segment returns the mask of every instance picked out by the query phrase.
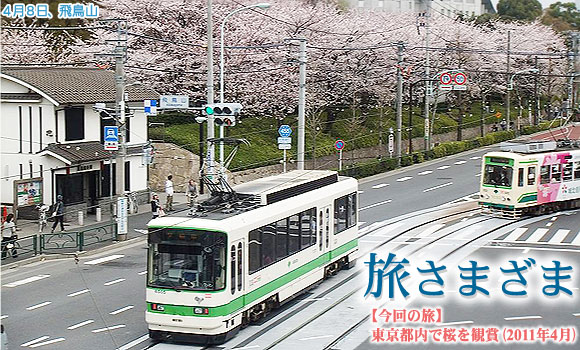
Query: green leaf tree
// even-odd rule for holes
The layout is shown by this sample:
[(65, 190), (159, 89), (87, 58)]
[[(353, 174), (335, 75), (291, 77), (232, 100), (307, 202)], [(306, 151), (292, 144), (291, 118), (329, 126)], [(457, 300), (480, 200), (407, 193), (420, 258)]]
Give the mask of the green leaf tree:
[(499, 0), (497, 7), (498, 12), (499, 16), (507, 19), (527, 21), (531, 21), (539, 17), (542, 13), (542, 6), (538, 0)]
[(576, 4), (572, 2), (563, 3), (561, 2), (557, 2), (550, 5), (542, 18), (542, 24), (551, 25), (556, 31), (578, 30), (580, 27), (580, 11), (576, 8)]

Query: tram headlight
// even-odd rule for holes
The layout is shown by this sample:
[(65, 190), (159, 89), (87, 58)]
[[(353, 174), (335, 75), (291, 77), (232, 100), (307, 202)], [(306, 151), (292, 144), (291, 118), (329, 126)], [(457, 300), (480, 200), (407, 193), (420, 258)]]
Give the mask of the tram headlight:
[(194, 310), (194, 314), (201, 314), (208, 315), (209, 313), (209, 309), (207, 308), (195, 307)]
[(506, 197), (504, 196), (500, 197), (502, 198), (502, 201), (506, 201)]

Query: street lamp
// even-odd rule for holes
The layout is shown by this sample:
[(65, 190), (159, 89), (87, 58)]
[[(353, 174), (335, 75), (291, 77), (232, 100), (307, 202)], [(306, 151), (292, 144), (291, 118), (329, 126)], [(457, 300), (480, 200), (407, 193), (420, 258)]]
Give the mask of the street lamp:
[(516, 75), (526, 72), (530, 72), (537, 73), (540, 71), (536, 68), (530, 68), (532, 69), (527, 69), (519, 71), (513, 73), (509, 79), (509, 80), (507, 88), (506, 103), (507, 107), (506, 114), (507, 124), (507, 128), (508, 132), (511, 128), (510, 123), (510, 93), (512, 89), (513, 91), (513, 81)]
[[(233, 11), (226, 15), (221, 24), (220, 29), (221, 33), (220, 34), (220, 103), (224, 103), (224, 34), (225, 24), (228, 19), (235, 14), (246, 10), (256, 8), (260, 8), (267, 9), (271, 7), (271, 4), (267, 3), (260, 3), (251, 5), (239, 8)], [(223, 142), (220, 142), (220, 163), (223, 168), (224, 154), (224, 146)], [(224, 125), (220, 125), (220, 138), (224, 138)]]

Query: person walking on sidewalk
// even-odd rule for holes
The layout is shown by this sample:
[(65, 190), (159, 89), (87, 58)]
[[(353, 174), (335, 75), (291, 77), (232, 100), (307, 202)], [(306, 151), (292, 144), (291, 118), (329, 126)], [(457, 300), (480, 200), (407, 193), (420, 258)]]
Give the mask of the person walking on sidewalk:
[(174, 188), (173, 189), (172, 175), (169, 175), (166, 182), (165, 183), (165, 191), (167, 198), (166, 203), (166, 207), (167, 211), (173, 211), (173, 205), (172, 207), (173, 202)]
[(61, 232), (65, 231), (64, 226), (64, 207), (63, 198), (62, 194), (57, 196), (57, 201), (54, 206), (54, 210), (52, 215), (55, 219), (55, 221), (52, 227), (51, 233), (53, 233), (57, 226), (60, 221)]
[(198, 195), (196, 182), (192, 179), (190, 179), (186, 187), (186, 196), (188, 199), (189, 208), (193, 208), (195, 205), (196, 199)]
[(7, 214), (6, 221), (2, 223), (1, 229), (2, 233), (2, 259), (6, 258), (10, 249), (12, 256), (15, 259), (18, 255), (14, 244), (17, 238), (16, 231), (16, 227), (14, 221), (14, 214)]
[(157, 194), (153, 194), (151, 202), (152, 219), (155, 219), (159, 217), (162, 211), (162, 209), (159, 202), (159, 197)]

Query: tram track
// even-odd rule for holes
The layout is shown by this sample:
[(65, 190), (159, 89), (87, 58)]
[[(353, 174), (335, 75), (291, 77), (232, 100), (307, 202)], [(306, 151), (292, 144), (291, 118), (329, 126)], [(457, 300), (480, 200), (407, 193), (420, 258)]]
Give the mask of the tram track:
[[(271, 349), (282, 342), (289, 337), (305, 327), (321, 316), (335, 308), (356, 293), (362, 288), (357, 288), (349, 292), (333, 303), (309, 318), (305, 321), (293, 329), (277, 339), (264, 348), (266, 350)], [(407, 233), (422, 227), (433, 223), (480, 210), (480, 208), (475, 208), (464, 210), (434, 218), (414, 225), (391, 237), (361, 254), (358, 256), (363, 256), (391, 242)], [(296, 308), (276, 321), (276, 323), (264, 328), (233, 347), (231, 349), (244, 348), (260, 337), (268, 332), (272, 329), (286, 321), (313, 303), (318, 301), (312, 300), (300, 308)], [(364, 269), (358, 269), (321, 293), (313, 297), (312, 299), (320, 299), (352, 280), (362, 273)], [(407, 220), (413, 216), (410, 216), (403, 219), (397, 220), (368, 231), (358, 237), (359, 239), (390, 225), (398, 223)], [(423, 215), (433, 213), (441, 210), (443, 208), (421, 213)], [(364, 319), (359, 322), (356, 325), (365, 321)]]

